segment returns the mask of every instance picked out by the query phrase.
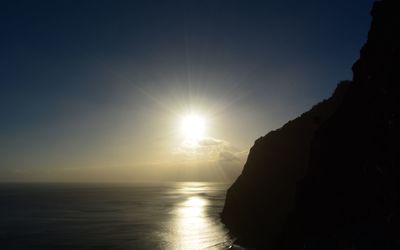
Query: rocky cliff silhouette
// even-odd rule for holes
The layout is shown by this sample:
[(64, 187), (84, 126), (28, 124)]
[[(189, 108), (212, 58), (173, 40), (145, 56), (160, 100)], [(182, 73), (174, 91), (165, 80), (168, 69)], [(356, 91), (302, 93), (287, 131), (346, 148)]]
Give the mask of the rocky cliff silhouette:
[(322, 102), (293, 121), (257, 140), (251, 150), (242, 173), (228, 191), (225, 206), (221, 215), (222, 220), (242, 244), (271, 249), (400, 249), (400, 119), (400, 12), (399, 1), (393, 0), (375, 2), (372, 12), (373, 19), (367, 41), (360, 53), (360, 59), (353, 65), (353, 81), (340, 84), (331, 98)]

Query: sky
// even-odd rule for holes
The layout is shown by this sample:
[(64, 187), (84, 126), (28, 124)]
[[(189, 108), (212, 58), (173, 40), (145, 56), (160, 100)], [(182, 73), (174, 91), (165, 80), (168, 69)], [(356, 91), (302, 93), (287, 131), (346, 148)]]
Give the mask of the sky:
[[(369, 14), (373, 1), (357, 0), (320, 1), (220, 0), (148, 0), (138, 1), (104, 0), (32, 1), (8, 0), (0, 2), (0, 181), (45, 182), (64, 182), (165, 181), (169, 180), (190, 181), (201, 180), (230, 181), (240, 173), (250, 148), (256, 139), (281, 126), (330, 96), (339, 81), (352, 78), (351, 66), (358, 57), (360, 48), (366, 40), (371, 19)], [(203, 134), (193, 147), (182, 132), (182, 120), (188, 114), (200, 115), (205, 122)]]

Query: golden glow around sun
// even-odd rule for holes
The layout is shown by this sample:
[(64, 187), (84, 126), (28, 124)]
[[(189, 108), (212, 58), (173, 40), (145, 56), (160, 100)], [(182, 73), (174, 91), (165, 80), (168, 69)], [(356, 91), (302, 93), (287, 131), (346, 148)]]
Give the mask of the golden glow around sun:
[(185, 140), (196, 142), (204, 138), (206, 130), (206, 121), (205, 117), (199, 114), (189, 114), (185, 116), (184, 116), (181, 121), (181, 127), (180, 127), (182, 135), (184, 136)]

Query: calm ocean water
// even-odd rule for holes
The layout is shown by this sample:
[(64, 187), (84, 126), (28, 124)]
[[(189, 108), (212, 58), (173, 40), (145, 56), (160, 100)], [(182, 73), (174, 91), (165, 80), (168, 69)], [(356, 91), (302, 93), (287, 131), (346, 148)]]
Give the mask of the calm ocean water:
[(124, 250), (133, 249), (227, 249), (232, 241), (226, 229), (219, 221), (219, 217), (224, 201), (227, 184), (203, 183), (177, 183), (150, 185), (96, 184), (0, 184), (0, 249), (9, 250), (42, 249), (102, 249)]

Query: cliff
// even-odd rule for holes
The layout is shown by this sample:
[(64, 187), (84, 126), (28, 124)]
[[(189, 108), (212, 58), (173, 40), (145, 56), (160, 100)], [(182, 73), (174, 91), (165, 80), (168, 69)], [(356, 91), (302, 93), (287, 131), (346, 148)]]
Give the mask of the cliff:
[(271, 132), (257, 140), (251, 149), (243, 171), (236, 181), (228, 190), (224, 208), (222, 214), (222, 221), (227, 224), (234, 235), (240, 236), (240, 243), (254, 243), (260, 239), (264, 242), (274, 240), (282, 230), (289, 211), (293, 208), (297, 181), (303, 177), (308, 166), (311, 141), (316, 130), (331, 116), (348, 92), (350, 82), (342, 82), (338, 86), (331, 98), (316, 105), (310, 110), (294, 120), (290, 121), (281, 128)]
[(400, 91), (400, 66), (399, 55), (400, 19), (399, 2), (394, 0), (385, 0), (375, 3), (372, 12), (373, 19), (367, 42), (360, 52), (360, 59), (353, 65), (353, 80), (339, 85), (332, 97), (316, 106), (293, 121), (257, 140), (251, 150), (242, 173), (228, 191), (225, 206), (221, 215), (223, 221), (242, 244), (275, 249), (400, 249), (399, 237), (400, 233), (400, 149), (399, 143)]

